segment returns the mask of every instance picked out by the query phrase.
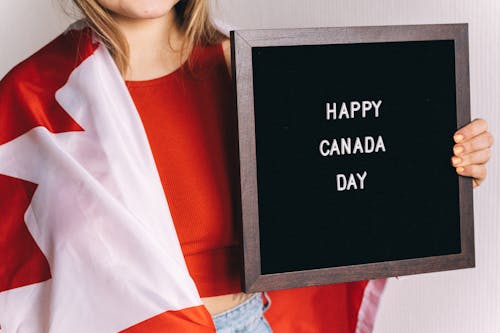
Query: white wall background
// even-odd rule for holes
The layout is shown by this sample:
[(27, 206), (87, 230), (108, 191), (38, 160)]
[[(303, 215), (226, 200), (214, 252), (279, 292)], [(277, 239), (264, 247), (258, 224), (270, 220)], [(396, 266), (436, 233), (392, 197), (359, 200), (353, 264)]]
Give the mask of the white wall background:
[[(390, 280), (382, 302), (376, 326), (376, 333), (500, 333), (500, 172), (499, 167), (500, 119), (500, 0), (287, 0), (216, 0), (215, 15), (233, 25), (242, 28), (260, 28), (407, 24), (469, 22), (470, 43), (471, 101), (473, 118), (480, 117), (487, 119), (497, 141), (490, 164), (487, 182), (475, 191), (476, 269), (420, 275), (400, 280)], [(2, 0), (0, 4), (0, 78), (4, 75), (11, 67), (56, 36), (72, 19), (65, 15), (59, 0)]]

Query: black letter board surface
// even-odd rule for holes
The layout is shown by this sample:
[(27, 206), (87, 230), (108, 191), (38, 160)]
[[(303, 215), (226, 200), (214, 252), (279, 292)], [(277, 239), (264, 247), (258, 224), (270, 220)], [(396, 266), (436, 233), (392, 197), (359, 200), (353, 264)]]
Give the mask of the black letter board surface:
[(463, 268), (474, 266), (472, 187), (470, 179), (458, 176), (450, 163), (454, 132), (470, 121), (467, 25), (463, 24), (435, 25), (232, 31), (233, 77), (236, 83), (238, 114), (245, 278), (244, 290), (255, 291), (296, 287)]

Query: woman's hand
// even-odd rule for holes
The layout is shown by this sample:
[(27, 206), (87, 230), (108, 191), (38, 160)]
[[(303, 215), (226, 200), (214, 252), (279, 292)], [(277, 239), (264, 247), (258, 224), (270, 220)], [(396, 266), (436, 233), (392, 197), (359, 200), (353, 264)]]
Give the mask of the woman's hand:
[(460, 129), (454, 135), (455, 144), (453, 148), (454, 155), (451, 159), (452, 165), (456, 168), (456, 172), (460, 175), (464, 176), (473, 177), (473, 187), (480, 185), (485, 179), (487, 172), (485, 163), (490, 159), (491, 152), (490, 148), (493, 144), (493, 138), (492, 134), (488, 132), (488, 125), (486, 121), (482, 119), (476, 119)]

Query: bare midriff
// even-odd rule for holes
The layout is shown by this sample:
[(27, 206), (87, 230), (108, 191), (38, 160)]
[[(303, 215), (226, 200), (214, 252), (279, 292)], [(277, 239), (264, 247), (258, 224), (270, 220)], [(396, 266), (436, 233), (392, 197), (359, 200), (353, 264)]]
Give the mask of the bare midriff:
[(225, 295), (209, 297), (203, 297), (202, 301), (210, 314), (213, 315), (219, 314), (228, 310), (242, 303), (255, 294), (249, 294), (241, 292), (239, 293), (229, 294)]

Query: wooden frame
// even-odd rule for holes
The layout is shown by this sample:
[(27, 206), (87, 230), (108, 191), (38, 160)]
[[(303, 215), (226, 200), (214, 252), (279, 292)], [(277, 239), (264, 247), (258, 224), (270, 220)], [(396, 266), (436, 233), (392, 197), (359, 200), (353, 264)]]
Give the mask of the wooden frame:
[(456, 254), (382, 262), (271, 274), (261, 274), (259, 231), (259, 217), (254, 113), (252, 57), (252, 47), (365, 43), (408, 41), (453, 40), (455, 47), (456, 96), (457, 116), (457, 129), (470, 121), (468, 50), (468, 28), (466, 24), (445, 24), (439, 25), (386, 26), (265, 30), (243, 30), (231, 32), (233, 75), (236, 84), (238, 115), (243, 231), (244, 271), (244, 290), (250, 292), (343, 282), (463, 268), (475, 267), (472, 190), (471, 179), (459, 177), (460, 240), (462, 253)]

